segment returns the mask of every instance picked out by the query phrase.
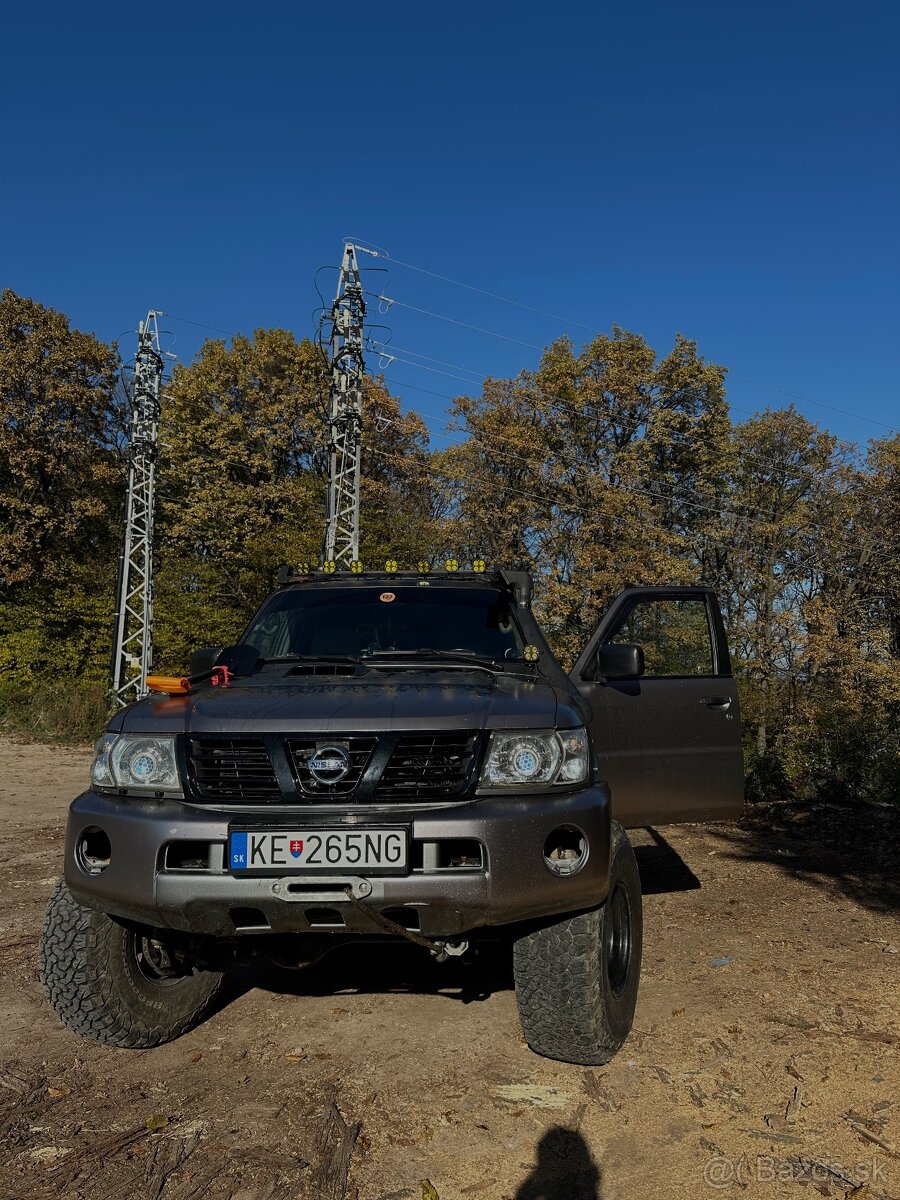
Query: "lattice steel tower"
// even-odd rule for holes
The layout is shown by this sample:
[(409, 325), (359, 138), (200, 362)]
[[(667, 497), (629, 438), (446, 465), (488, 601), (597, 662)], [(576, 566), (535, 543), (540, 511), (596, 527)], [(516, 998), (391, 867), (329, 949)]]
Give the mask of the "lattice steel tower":
[(121, 707), (148, 694), (146, 679), (152, 660), (153, 589), (153, 540), (155, 485), (163, 360), (160, 348), (156, 311), (150, 309), (146, 321), (140, 324), (132, 381), (129, 469), (124, 539), (119, 564), (114, 640), (111, 670), (111, 697), (114, 705)]
[(363, 353), (363, 329), (366, 310), (360, 273), (357, 263), (358, 247), (347, 241), (344, 250), (337, 293), (328, 318), (331, 324), (330, 345), (331, 378), (329, 390), (330, 404), (329, 473), (323, 558), (345, 568), (359, 558), (359, 516), (363, 383), (365, 368)]

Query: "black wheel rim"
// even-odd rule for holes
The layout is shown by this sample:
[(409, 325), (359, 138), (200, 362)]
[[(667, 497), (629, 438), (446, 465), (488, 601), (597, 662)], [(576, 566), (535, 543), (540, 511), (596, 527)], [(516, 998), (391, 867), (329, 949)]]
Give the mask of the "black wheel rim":
[(154, 938), (134, 932), (130, 938), (131, 953), (136, 970), (145, 981), (156, 986), (167, 987), (176, 984), (190, 972), (170, 952), (164, 943)]
[(605, 926), (604, 947), (607, 973), (611, 990), (617, 999), (624, 993), (630, 976), (632, 953), (632, 934), (631, 911), (627, 890), (620, 881), (615, 886), (608, 900)]

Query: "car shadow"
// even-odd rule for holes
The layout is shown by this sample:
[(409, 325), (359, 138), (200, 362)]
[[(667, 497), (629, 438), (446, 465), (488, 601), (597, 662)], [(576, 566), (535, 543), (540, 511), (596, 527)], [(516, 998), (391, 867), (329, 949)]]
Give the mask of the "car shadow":
[(229, 974), (228, 988), (231, 1000), (254, 987), (278, 994), (300, 996), (335, 996), (343, 994), (382, 995), (402, 993), (440, 996), (466, 1004), (487, 1000), (494, 993), (513, 990), (511, 944), (497, 941), (486, 944), (473, 955), (472, 962), (453, 959), (439, 964), (418, 946), (382, 941), (378, 942), (350, 942), (336, 947), (310, 967), (293, 969), (280, 966), (262, 957), (255, 958), (246, 966), (234, 968)]
[(710, 827), (710, 836), (720, 844), (719, 857), (766, 862), (811, 886), (845, 896), (874, 911), (895, 913), (900, 907), (900, 804), (889, 805), (825, 803), (806, 805), (793, 801), (749, 805), (737, 826)]
[[(514, 990), (511, 931), (492, 940), (478, 943), (465, 960), (453, 958), (439, 964), (421, 947), (385, 939), (336, 939), (334, 947), (308, 967), (293, 969), (277, 964), (261, 953), (229, 971), (220, 1003), (227, 1004), (255, 987), (278, 994), (301, 996), (334, 996), (344, 994), (380, 994), (403, 993), (441, 996), (467, 1004), (486, 1000), (495, 993)], [(647, 895), (690, 890), (701, 887), (699, 879), (672, 846), (656, 829), (633, 831), (643, 893)], [(249, 939), (243, 943), (247, 952), (254, 946)]]
[(536, 1148), (536, 1162), (531, 1172), (515, 1193), (515, 1200), (602, 1200), (602, 1171), (595, 1162), (585, 1139), (577, 1130), (556, 1125), (550, 1128), (542, 1136)]
[(682, 857), (656, 829), (648, 827), (642, 830), (631, 830), (630, 834), (640, 874), (642, 894), (649, 895), (688, 891), (701, 888), (701, 882)]

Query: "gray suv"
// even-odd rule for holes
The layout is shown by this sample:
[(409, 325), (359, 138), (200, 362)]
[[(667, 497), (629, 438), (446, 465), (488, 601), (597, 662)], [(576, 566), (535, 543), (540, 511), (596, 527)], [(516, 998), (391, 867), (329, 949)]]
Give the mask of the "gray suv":
[(252, 950), (288, 966), (306, 966), (355, 937), (405, 938), (444, 960), (501, 934), (511, 939), (517, 1001), (525, 1036), (534, 1051), (582, 1065), (608, 1062), (631, 1029), (639, 981), (642, 937), (640, 880), (625, 826), (733, 818), (744, 802), (738, 704), (718, 604), (709, 589), (629, 588), (617, 598), (568, 674), (553, 655), (532, 613), (532, 579), (523, 570), (417, 572), (284, 574), (235, 647), (195, 653), (191, 677), (152, 680), (156, 692), (115, 716), (98, 744), (90, 787), (70, 808), (63, 875), (48, 908), (41, 945), (42, 980), (61, 1020), (84, 1036), (119, 1047), (148, 1047), (178, 1037), (209, 1012), (225, 971)]

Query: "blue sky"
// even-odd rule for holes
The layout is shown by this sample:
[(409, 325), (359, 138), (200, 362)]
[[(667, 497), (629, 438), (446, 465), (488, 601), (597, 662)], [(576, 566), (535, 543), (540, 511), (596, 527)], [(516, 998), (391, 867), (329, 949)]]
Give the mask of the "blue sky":
[[(702, 354), (729, 367), (729, 395), (737, 419), (764, 406), (790, 403), (843, 437), (862, 441), (900, 425), (897, 372), (900, 175), (900, 6), (893, 2), (665, 3), (382, 5), (223, 2), (179, 6), (33, 5), (6, 9), (0, 63), (4, 175), (0, 201), (0, 283), (67, 312), (76, 324), (109, 340), (132, 328), (149, 306), (166, 309), (167, 346), (187, 362), (207, 331), (184, 319), (232, 331), (276, 324), (310, 334), (316, 268), (337, 265), (345, 235), (381, 245), (394, 257), (602, 330), (616, 323), (643, 333), (662, 354), (678, 330), (698, 341)], [(389, 316), (394, 342), (419, 367), (393, 364), (386, 375), (394, 390), (441, 430), (446, 397), (470, 389), (456, 376), (507, 375), (536, 362), (539, 347), (568, 331), (578, 343), (589, 333), (395, 265), (369, 282), (398, 301), (506, 335), (507, 341), (395, 306)], [(325, 270), (319, 284), (330, 298), (336, 275)]]

